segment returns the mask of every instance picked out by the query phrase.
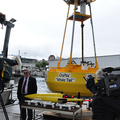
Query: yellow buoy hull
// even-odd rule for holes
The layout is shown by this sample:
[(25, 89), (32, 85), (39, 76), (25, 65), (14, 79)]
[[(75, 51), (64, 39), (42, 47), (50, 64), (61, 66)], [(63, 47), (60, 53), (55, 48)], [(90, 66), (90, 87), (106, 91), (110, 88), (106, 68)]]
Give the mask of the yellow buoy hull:
[[(62, 69), (58, 70), (57, 68), (56, 70), (52, 69), (50, 71), (46, 72), (46, 83), (48, 87), (51, 91), (55, 93), (58, 92), (63, 92), (64, 94), (76, 96), (78, 95), (78, 92), (80, 92), (80, 96), (89, 97), (89, 96), (93, 96), (93, 94), (87, 89), (85, 83), (86, 85), (86, 82), (84, 78), (83, 77), (87, 78), (89, 74), (90, 75), (91, 75), (95, 77), (96, 80), (96, 74), (95, 76), (96, 71), (97, 70), (93, 68), (93, 70), (91, 67), (91, 70), (81, 70), (81, 72), (79, 68), (79, 73), (77, 70), (73, 69), (73, 71), (72, 72), (68, 72), (64, 71), (62, 72), (61, 73)], [(65, 70), (64, 68), (63, 70)]]

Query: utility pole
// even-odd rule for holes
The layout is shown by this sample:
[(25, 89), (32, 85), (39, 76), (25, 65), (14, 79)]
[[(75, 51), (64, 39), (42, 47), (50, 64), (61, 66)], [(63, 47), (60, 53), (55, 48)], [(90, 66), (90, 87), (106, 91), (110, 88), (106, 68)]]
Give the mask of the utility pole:
[(20, 49), (18, 52), (18, 56), (20, 57)]

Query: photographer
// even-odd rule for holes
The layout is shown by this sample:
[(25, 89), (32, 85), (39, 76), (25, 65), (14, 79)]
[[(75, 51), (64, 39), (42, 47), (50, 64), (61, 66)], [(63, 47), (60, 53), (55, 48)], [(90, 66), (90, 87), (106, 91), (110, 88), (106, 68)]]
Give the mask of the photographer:
[(8, 59), (6, 58), (0, 58), (0, 92), (1, 94), (4, 90), (4, 86), (6, 86), (3, 84), (9, 82), (12, 75), (12, 66), (17, 65), (18, 65), (17, 61)]
[[(103, 69), (99, 69), (96, 74), (97, 78), (98, 84), (99, 85), (95, 86), (95, 82), (91, 85), (90, 86), (90, 81), (94, 79), (95, 78), (89, 78), (87, 81), (86, 86), (93, 94), (94, 93), (92, 104), (92, 110), (93, 114), (92, 116), (92, 120), (119, 120), (120, 114), (120, 101), (119, 97), (120, 95), (120, 89), (119, 87), (120, 85), (116, 83), (118, 82), (119, 84), (120, 77), (120, 73), (119, 75), (118, 71), (117, 69), (117, 74), (118, 75), (114, 74), (113, 74), (112, 70), (113, 71), (115, 72), (116, 69), (110, 68), (107, 68)], [(94, 92), (93, 93), (93, 88), (94, 88)]]

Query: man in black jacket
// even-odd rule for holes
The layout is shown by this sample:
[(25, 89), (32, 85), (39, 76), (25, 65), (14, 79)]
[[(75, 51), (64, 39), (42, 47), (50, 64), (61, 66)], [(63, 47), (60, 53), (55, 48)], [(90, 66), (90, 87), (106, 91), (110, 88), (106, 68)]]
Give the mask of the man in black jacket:
[[(24, 70), (24, 77), (20, 78), (18, 85), (17, 96), (19, 100), (21, 113), (21, 118), (22, 120), (26, 120), (26, 109), (22, 108), (21, 109), (21, 104), (25, 102), (25, 100), (29, 100), (26, 98), (25, 99), (25, 95), (32, 94), (38, 93), (37, 92), (37, 88), (36, 79), (30, 76), (30, 74), (29, 70), (25, 69), (27, 70)], [(28, 120), (32, 120), (32, 110), (31, 109), (27, 109), (28, 113)]]
[(92, 120), (120, 120), (119, 117), (120, 119), (120, 100), (119, 98), (114, 96), (112, 97), (113, 96), (108, 96), (104, 94), (98, 93), (96, 93), (98, 94), (93, 97), (92, 106), (92, 110), (93, 114), (92, 116)]

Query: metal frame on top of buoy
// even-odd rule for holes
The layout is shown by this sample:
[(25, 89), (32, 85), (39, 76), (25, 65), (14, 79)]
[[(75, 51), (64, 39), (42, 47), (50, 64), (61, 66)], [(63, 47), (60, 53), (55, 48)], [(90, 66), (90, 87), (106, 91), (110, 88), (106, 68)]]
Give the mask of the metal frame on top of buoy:
[[(91, 6), (91, 2), (93, 2), (96, 0), (64, 0), (64, 2), (68, 5), (68, 9), (66, 22), (65, 27), (63, 39), (61, 51), (60, 58), (58, 63), (57, 68), (60, 68), (60, 66), (62, 55), (64, 43), (66, 31), (67, 25), (67, 21), (69, 20), (73, 20), (73, 24), (72, 35), (71, 44), (70, 57), (68, 65), (70, 66), (72, 61), (72, 53), (73, 49), (74, 33), (75, 25), (75, 21), (81, 22), (81, 30), (82, 46), (82, 59), (81, 63), (84, 63), (84, 26), (83, 22), (88, 19), (90, 18), (91, 20), (92, 31), (93, 39), (94, 50), (95, 58), (95, 68), (99, 69), (97, 68), (99, 68), (98, 66), (96, 54), (95, 40), (94, 33), (92, 18)], [(70, 5), (74, 5), (74, 12), (70, 17), (69, 15)], [(86, 5), (90, 6), (89, 7), (90, 13), (90, 15), (86, 15)], [(80, 6), (80, 12), (78, 12), (76, 11), (78, 6)]]

